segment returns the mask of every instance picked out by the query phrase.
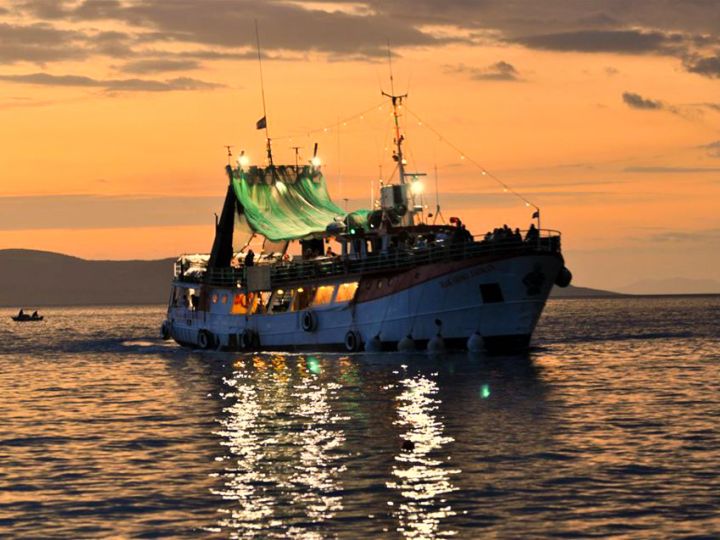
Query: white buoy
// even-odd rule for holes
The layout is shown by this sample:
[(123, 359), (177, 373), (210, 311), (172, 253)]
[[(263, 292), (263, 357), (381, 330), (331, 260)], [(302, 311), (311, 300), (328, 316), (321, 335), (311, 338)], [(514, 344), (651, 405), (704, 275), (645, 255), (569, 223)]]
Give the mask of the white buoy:
[(445, 345), (444, 340), (440, 334), (438, 334), (432, 338), (428, 341), (427, 348), (428, 352), (441, 352), (445, 350)]
[(467, 349), (471, 352), (483, 352), (484, 348), (482, 337), (477, 331), (468, 338), (467, 345)]
[(382, 349), (382, 344), (379, 334), (369, 340), (365, 345), (365, 350), (368, 352), (380, 352)]
[(405, 352), (415, 351), (415, 343), (411, 336), (407, 334), (407, 336), (401, 339), (398, 343), (397, 347), (398, 351)]

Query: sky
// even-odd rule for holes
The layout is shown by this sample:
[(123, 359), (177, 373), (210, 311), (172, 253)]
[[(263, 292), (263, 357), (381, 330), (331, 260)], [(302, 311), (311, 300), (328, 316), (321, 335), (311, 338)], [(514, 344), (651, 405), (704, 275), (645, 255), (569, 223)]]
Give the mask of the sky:
[(542, 210), (542, 227), (562, 231), (563, 248), (576, 285), (629, 291), (635, 282), (653, 280), (653, 292), (720, 292), (720, 2), (713, 0), (370, 0), (362, 2), (200, 0), (0, 0), (0, 248), (42, 249), (93, 259), (153, 259), (209, 250), (227, 182), (224, 170), (228, 144), (235, 156), (243, 149), (255, 164), (264, 165), (264, 137), (254, 124), (263, 114), (254, 20), (260, 29), (268, 123), (276, 162), (294, 163), (294, 146), (300, 147), (300, 161), (307, 161), (317, 141), (332, 198), (351, 209), (366, 208), (379, 179), (392, 180), (390, 110), (380, 91), (390, 91), (389, 44), (395, 92), (409, 94), (401, 114), (411, 170), (427, 172), (425, 202), (434, 211), (436, 176), (443, 217), (460, 216), (476, 235), (503, 224), (526, 229), (533, 209), (482, 172), (484, 168)]

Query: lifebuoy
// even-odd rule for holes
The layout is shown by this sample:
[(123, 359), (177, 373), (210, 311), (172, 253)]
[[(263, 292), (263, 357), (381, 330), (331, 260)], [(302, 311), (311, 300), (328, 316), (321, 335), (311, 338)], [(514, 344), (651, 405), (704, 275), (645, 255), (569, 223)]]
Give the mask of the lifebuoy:
[(301, 319), (301, 325), (303, 330), (307, 332), (312, 332), (316, 330), (318, 323), (317, 316), (315, 312), (309, 310), (302, 313)]
[(351, 330), (346, 333), (345, 339), (345, 347), (348, 352), (355, 352), (360, 350), (362, 343), (360, 336), (357, 332)]
[(567, 267), (563, 266), (561, 270), (559, 271), (557, 276), (555, 280), (555, 284), (560, 287), (564, 288), (571, 284), (572, 278), (572, 274)]
[(209, 331), (201, 330), (198, 336), (198, 344), (201, 348), (206, 350), (212, 347), (214, 340), (213, 335)]
[(161, 326), (161, 331), (160, 329), (161, 336), (163, 340), (168, 340), (171, 338), (171, 334), (170, 325), (167, 321), (164, 321)]

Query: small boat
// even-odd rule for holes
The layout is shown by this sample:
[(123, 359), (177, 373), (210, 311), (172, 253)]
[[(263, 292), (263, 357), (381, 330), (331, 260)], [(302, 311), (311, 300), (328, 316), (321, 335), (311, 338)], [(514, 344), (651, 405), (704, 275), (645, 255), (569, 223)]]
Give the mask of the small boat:
[(37, 315), (36, 313), (32, 315), (22, 313), (11, 317), (13, 321), (20, 322), (35, 322), (44, 320), (44, 316)]

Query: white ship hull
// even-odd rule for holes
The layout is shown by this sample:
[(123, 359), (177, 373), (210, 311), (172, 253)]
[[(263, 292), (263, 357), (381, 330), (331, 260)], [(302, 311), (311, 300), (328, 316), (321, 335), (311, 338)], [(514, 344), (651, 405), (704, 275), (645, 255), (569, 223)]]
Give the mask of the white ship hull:
[[(241, 289), (204, 286), (203, 294), (212, 299), (203, 310), (170, 305), (163, 331), (183, 346), (232, 350), (331, 350), (394, 349), (411, 346), (420, 349), (437, 346), (439, 335), (447, 348), (466, 348), (469, 340), (481, 338), (487, 350), (503, 350), (527, 346), (554, 282), (563, 267), (562, 257), (557, 254), (534, 253), (521, 255), (458, 261), (416, 267), (393, 275), (366, 275), (350, 277), (360, 283), (353, 299), (283, 313), (232, 314), (233, 297), (241, 293)], [(346, 276), (333, 281), (338, 284), (349, 281)], [(174, 288), (191, 286), (176, 282)]]

